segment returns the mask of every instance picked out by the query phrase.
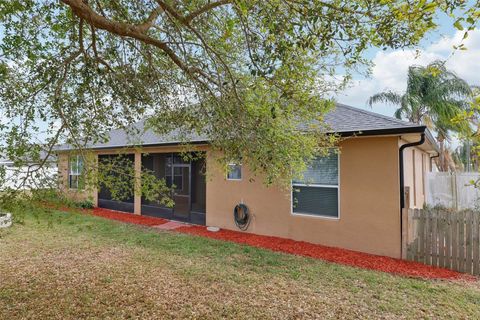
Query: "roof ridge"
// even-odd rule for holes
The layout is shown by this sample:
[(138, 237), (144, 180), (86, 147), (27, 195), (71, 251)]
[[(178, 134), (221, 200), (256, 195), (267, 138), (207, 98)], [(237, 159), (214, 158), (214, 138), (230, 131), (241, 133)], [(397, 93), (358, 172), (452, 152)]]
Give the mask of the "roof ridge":
[(342, 107), (350, 109), (359, 112), (369, 115), (373, 116), (394, 122), (398, 124), (405, 125), (410, 125), (410, 126), (414, 125), (418, 126), (422, 126), (421, 124), (417, 124), (412, 122), (406, 121), (392, 117), (384, 115), (371, 111), (355, 107), (341, 103), (336, 103), (337, 108), (338, 107)]

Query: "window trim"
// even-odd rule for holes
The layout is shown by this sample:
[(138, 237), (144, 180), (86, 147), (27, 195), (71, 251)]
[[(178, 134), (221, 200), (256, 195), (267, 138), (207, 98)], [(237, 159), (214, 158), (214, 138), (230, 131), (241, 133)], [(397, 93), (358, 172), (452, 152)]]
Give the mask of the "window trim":
[[(291, 180), (290, 204), (291, 214), (292, 216), (307, 217), (322, 219), (329, 220), (339, 221), (341, 217), (341, 194), (340, 190), (341, 180), (340, 157), (340, 154), (338, 151), (337, 156), (338, 185), (313, 184), (295, 183)], [(295, 186), (304, 187), (330, 188), (336, 188), (338, 193), (338, 198), (337, 196), (338, 204), (338, 208), (337, 213), (338, 213), (336, 217), (325, 215), (319, 215), (308, 213), (294, 212), (293, 201), (293, 191)]]
[[(71, 167), (72, 161), (72, 156), (70, 156), (68, 160), (68, 189), (71, 190), (83, 190), (83, 188), (80, 188), (79, 185), (79, 178), (82, 174), (83, 176), (83, 172), (78, 172), (77, 174), (72, 174), (72, 165)], [(83, 171), (84, 164), (84, 160), (82, 156), (80, 155), (75, 155), (76, 163), (77, 170), (78, 170), (79, 160), (80, 159), (82, 159), (82, 171)], [(72, 188), (71, 179), (72, 176), (76, 176), (77, 177), (76, 184), (76, 188)]]
[(242, 164), (234, 163), (229, 163), (228, 162), (227, 167), (234, 166), (239, 166), (240, 168), (240, 177), (239, 179), (233, 178), (229, 178), (229, 172), (226, 173), (226, 180), (229, 181), (242, 181), (243, 177), (243, 166)]

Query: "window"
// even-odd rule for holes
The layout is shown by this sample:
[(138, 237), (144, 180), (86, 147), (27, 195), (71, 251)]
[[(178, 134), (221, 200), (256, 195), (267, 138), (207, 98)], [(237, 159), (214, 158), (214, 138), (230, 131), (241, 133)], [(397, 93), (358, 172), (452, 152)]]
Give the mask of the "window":
[(302, 179), (292, 181), (292, 212), (298, 214), (305, 214), (335, 218), (339, 218), (339, 189), (338, 166), (339, 157), (337, 153), (333, 153), (324, 157), (319, 157), (315, 159), (304, 173)]
[(242, 166), (239, 164), (230, 164), (228, 165), (227, 180), (241, 180), (242, 178)]
[(83, 180), (82, 176), (83, 172), (83, 159), (81, 156), (77, 155), (76, 156), (72, 156), (70, 159), (69, 168), (69, 188), (74, 189), (82, 189), (83, 187)]

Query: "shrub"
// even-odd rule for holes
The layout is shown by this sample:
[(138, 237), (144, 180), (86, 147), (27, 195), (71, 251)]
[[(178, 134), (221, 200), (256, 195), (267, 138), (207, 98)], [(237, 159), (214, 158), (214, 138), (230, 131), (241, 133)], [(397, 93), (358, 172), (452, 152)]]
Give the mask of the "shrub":
[(92, 201), (88, 200), (85, 200), (75, 203), (75, 206), (79, 208), (86, 209), (90, 209), (94, 208), (94, 205)]

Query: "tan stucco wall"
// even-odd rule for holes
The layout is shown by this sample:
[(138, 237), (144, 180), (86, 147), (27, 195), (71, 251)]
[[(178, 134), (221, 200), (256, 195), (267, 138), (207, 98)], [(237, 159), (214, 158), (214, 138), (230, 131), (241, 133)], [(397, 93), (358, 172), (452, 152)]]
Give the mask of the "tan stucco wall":
[(400, 232), (398, 158), (398, 137), (378, 137), (376, 138), (354, 138), (343, 141), (340, 145), (340, 219), (332, 219), (309, 216), (291, 215), (291, 192), (272, 187), (266, 188), (259, 179), (250, 183), (251, 176), (247, 168), (243, 168), (243, 179), (239, 181), (227, 181), (214, 160), (214, 154), (208, 153), (207, 170), (211, 175), (207, 183), (207, 224), (233, 230), (237, 229), (233, 220), (233, 207), (242, 201), (249, 207), (254, 217), (248, 232), (289, 238), (388, 256), (400, 257)]
[[(70, 189), (69, 186), (69, 161), (71, 154), (67, 152), (62, 152), (58, 154), (57, 162), (58, 168), (59, 189), (61, 190), (72, 199), (78, 201), (85, 200), (89, 200), (93, 202), (96, 207), (98, 200), (98, 196), (97, 191), (95, 187), (87, 186), (84, 190)], [(89, 153), (85, 156), (91, 161), (96, 162), (96, 155), (93, 153)]]
[[(288, 238), (394, 257), (400, 257), (400, 235), (398, 147), (403, 142), (397, 136), (352, 138), (340, 142), (340, 219), (333, 219), (302, 215), (291, 214), (291, 194), (289, 190), (284, 190), (277, 187), (265, 187), (260, 177), (253, 177), (244, 165), (242, 181), (228, 181), (218, 163), (214, 152), (209, 150), (209, 146), (199, 146), (198, 150), (207, 151), (206, 221), (208, 225), (234, 230), (238, 230), (233, 221), (233, 209), (236, 204), (243, 202), (248, 205), (253, 215), (253, 220), (247, 232)], [(62, 188), (77, 198), (93, 198), (96, 204), (97, 198), (96, 190), (89, 193), (68, 190), (68, 153), (60, 153), (59, 158), (59, 172), (62, 183)], [(415, 156), (417, 172), (417, 206), (423, 205), (423, 180), (421, 176), (422, 150), (418, 149)], [(413, 162), (412, 147), (405, 150), (405, 184), (413, 189)], [(180, 152), (180, 147), (145, 147), (140, 151), (148, 153), (165, 152)], [(126, 152), (125, 149), (96, 151), (93, 155)], [(429, 159), (427, 155), (425, 160), (428, 172)], [(141, 152), (133, 148), (126, 153)]]
[[(425, 193), (426, 175), (430, 170), (430, 155), (426, 152), (418, 147), (412, 147), (404, 150), (404, 185), (410, 189), (409, 202), (408, 204), (409, 208), (421, 208), (424, 206), (426, 197)], [(401, 140), (400, 145), (406, 142)]]

